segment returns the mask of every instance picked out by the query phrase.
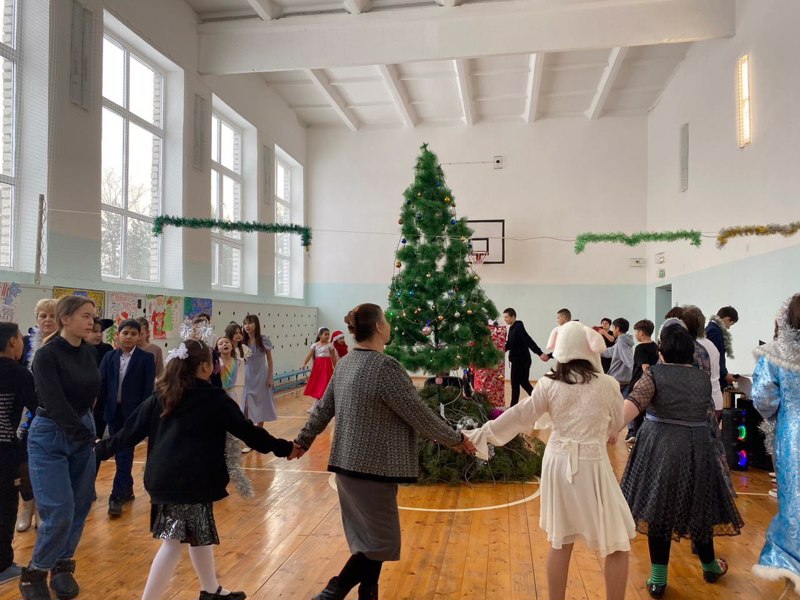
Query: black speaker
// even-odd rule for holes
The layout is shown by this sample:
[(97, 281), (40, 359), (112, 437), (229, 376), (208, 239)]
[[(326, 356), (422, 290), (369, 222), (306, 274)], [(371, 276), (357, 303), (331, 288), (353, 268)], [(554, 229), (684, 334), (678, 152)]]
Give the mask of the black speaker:
[(738, 409), (723, 409), (722, 420), (722, 438), (728, 464), (731, 470), (743, 471), (748, 469), (749, 462), (749, 454), (746, 446), (749, 432), (748, 433), (746, 422), (746, 410), (742, 410)]
[(737, 400), (737, 409), (745, 411), (745, 421), (746, 433), (745, 448), (747, 452), (750, 466), (770, 472), (774, 470), (772, 458), (766, 451), (764, 440), (764, 436), (759, 427), (763, 420), (760, 414), (754, 406), (752, 400), (741, 398)]

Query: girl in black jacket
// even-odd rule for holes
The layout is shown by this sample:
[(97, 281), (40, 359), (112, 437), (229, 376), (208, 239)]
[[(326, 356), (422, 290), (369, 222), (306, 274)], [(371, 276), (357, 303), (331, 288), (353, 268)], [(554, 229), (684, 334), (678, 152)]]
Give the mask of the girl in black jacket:
[(156, 393), (144, 402), (127, 420), (123, 429), (111, 439), (102, 441), (96, 447), (97, 457), (104, 461), (120, 449), (134, 446), (145, 438), (149, 438), (144, 484), (151, 498), (151, 531), (154, 538), (162, 540), (162, 545), (154, 559), (141, 600), (160, 600), (180, 560), (182, 543), (189, 543), (190, 558), (201, 585), (200, 600), (244, 600), (246, 593), (226, 591), (217, 581), (212, 544), (219, 544), (213, 513), (213, 502), (224, 499), (229, 478), (225, 457), (226, 433), (230, 433), (256, 451), (288, 457), (294, 447), (290, 441), (275, 438), (245, 418), (237, 405), (222, 389), (213, 387), (208, 381), (213, 369), (211, 350), (201, 341), (187, 340), (168, 354), (164, 376), (156, 383)]

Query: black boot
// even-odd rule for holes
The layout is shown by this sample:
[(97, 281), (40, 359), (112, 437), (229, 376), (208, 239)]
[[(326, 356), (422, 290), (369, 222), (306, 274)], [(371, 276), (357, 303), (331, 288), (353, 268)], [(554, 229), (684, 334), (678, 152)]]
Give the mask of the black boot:
[(372, 585), (360, 584), (358, 592), (358, 600), (378, 600), (379, 594), (379, 588), (378, 584)]
[(75, 568), (76, 564), (74, 560), (59, 560), (50, 573), (50, 587), (59, 600), (71, 600), (77, 597), (80, 592), (80, 588), (74, 577)]
[(228, 594), (221, 594), (222, 586), (219, 586), (216, 592), (212, 593), (201, 591), (199, 600), (245, 600), (247, 596), (246, 596), (245, 592), (239, 591), (233, 591)]
[(340, 585), (338, 577), (333, 577), (329, 582), (324, 590), (312, 598), (312, 600), (344, 600), (350, 590), (345, 588)]
[(23, 600), (50, 600), (50, 592), (47, 585), (47, 572), (27, 567), (22, 567), (21, 572), (19, 587)]

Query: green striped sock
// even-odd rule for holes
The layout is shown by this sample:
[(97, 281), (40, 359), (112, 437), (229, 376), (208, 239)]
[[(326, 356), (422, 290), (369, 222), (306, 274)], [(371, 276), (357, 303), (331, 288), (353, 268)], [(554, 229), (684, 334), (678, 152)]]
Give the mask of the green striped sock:
[(651, 562), (651, 575), (647, 582), (648, 585), (652, 584), (659, 585), (667, 585), (667, 577), (668, 567), (667, 565), (653, 564)]
[(715, 560), (710, 563), (706, 564), (707, 563), (702, 563), (702, 569), (709, 572), (716, 573), (722, 573), (723, 571), (719, 564), (718, 560)]

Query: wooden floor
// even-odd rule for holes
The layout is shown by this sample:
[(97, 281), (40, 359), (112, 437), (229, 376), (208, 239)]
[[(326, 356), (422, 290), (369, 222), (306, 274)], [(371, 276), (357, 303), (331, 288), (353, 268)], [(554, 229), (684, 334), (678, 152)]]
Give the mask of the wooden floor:
[[(385, 566), (381, 580), (381, 599), (547, 600), (545, 561), (549, 546), (539, 526), (538, 484), (517, 484), (401, 487), (400, 494), (403, 543), (402, 560)], [(342, 532), (336, 494), (326, 469), (330, 437), (330, 427), (301, 461), (289, 462), (251, 452), (244, 461), (257, 493), (255, 500), (245, 500), (234, 494), (214, 507), (222, 543), (216, 551), (220, 581), (229, 588), (245, 590), (253, 600), (308, 600), (337, 572), (349, 555)], [(136, 450), (136, 500), (125, 507), (123, 516), (111, 522), (106, 513), (114, 464), (104, 464), (98, 479), (98, 501), (92, 511), (76, 558), (83, 599), (132, 600), (140, 597), (153, 556), (159, 545), (148, 533), (149, 503), (141, 482), (143, 445)], [(739, 496), (737, 502), (746, 523), (742, 536), (718, 540), (718, 554), (730, 560), (731, 572), (714, 586), (703, 583), (700, 566), (686, 542), (673, 547), (667, 600), (758, 599), (778, 598), (782, 586), (756, 580), (749, 571), (762, 546), (765, 531), (778, 505), (767, 493), (770, 486), (768, 473), (751, 471), (734, 477)], [(595, 553), (577, 543), (571, 566), (567, 597), (571, 600), (604, 599), (602, 562)], [(293, 391), (277, 399), (280, 419), (268, 427), (273, 434), (291, 439), (304, 423), (310, 400)], [(648, 598), (643, 584), (650, 571), (646, 539), (639, 535), (632, 547), (627, 600)], [(198, 598), (198, 585), (186, 554), (165, 598), (192, 600)], [(17, 563), (28, 563), (36, 534), (33, 530), (16, 536)], [(611, 460), (619, 477), (629, 455), (623, 442), (611, 447)], [(0, 586), (0, 600), (14, 600), (19, 597), (16, 582)]]

